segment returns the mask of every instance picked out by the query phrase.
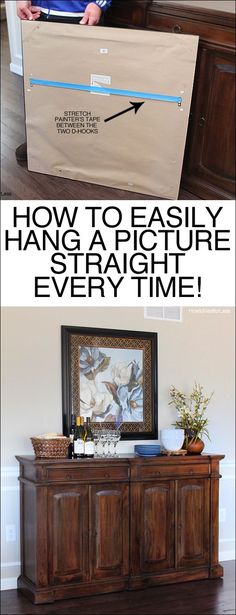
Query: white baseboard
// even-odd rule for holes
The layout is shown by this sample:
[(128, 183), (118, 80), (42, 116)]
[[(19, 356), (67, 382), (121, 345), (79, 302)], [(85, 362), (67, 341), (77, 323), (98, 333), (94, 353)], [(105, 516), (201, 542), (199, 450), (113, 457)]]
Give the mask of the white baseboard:
[(230, 551), (225, 551), (221, 553), (220, 552), (219, 560), (220, 562), (229, 561), (235, 560), (235, 550), (228, 550)]
[(14, 63), (10, 63), (10, 71), (21, 76), (23, 75), (23, 71), (22, 66), (18, 65)]
[[(17, 589), (17, 579), (20, 573), (21, 567), (21, 562), (19, 561), (14, 561), (10, 562), (4, 563), (2, 561), (1, 566), (1, 591), (13, 589)], [(6, 577), (8, 576), (4, 576), (10, 573), (12, 573), (12, 576)]]
[(1, 591), (16, 589), (17, 589), (17, 578), (15, 577), (8, 577), (10, 578), (1, 579)]

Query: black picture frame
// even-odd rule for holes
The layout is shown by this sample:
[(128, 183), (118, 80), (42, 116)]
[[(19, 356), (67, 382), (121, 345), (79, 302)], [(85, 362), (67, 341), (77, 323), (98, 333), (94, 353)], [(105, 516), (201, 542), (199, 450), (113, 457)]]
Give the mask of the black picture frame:
[(62, 372), (62, 398), (63, 430), (64, 436), (69, 434), (72, 412), (76, 415), (90, 416), (92, 426), (98, 429), (110, 428), (119, 426), (122, 440), (158, 439), (158, 377), (157, 332), (137, 331), (88, 327), (66, 326), (62, 325), (61, 330)]

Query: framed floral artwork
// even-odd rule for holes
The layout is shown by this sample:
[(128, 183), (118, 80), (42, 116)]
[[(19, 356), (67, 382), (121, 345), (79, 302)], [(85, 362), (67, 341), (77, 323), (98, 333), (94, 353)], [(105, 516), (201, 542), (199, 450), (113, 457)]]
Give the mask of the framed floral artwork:
[(152, 332), (129, 331), (68, 326), (62, 326), (62, 382), (63, 404), (63, 432), (68, 436), (72, 413), (77, 416), (90, 417), (92, 427), (99, 429), (119, 427), (122, 439), (150, 439), (157, 438), (157, 420), (158, 416), (157, 401), (157, 334)]

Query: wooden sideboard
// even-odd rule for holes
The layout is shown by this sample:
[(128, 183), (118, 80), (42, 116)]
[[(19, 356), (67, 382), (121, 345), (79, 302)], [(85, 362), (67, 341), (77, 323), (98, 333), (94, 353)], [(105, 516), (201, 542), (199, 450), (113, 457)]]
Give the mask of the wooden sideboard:
[(110, 26), (138, 28), (161, 31), (195, 35), (199, 35), (199, 46), (190, 117), (182, 176), (181, 187), (201, 199), (234, 199), (235, 195), (235, 15), (230, 13), (206, 9), (167, 2), (163, 3), (156, 0), (113, 0), (112, 8), (108, 11), (105, 23)]
[(37, 460), (33, 457), (19, 456), (21, 497), (21, 550), (22, 568), (17, 587), (35, 603), (45, 603), (63, 599), (101, 593), (145, 588), (150, 586), (218, 577), (223, 575), (223, 569), (218, 560), (218, 514), (219, 464), (224, 455), (166, 456), (147, 458), (131, 455), (105, 459), (99, 458), (82, 460), (56, 459)]

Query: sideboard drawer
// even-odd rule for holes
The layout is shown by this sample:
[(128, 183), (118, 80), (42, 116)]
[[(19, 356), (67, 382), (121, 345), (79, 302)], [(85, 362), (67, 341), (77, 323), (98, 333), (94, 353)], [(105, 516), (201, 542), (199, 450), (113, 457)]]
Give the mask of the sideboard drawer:
[(203, 477), (205, 476), (209, 476), (209, 463), (200, 464), (202, 463), (192, 464), (191, 462), (187, 464), (179, 464), (173, 465), (172, 463), (168, 464), (163, 465), (145, 465), (140, 465), (138, 474), (140, 479), (146, 479), (168, 477), (184, 477), (199, 476)]
[(147, 15), (146, 24), (146, 28), (172, 33), (180, 34), (197, 35), (201, 38), (202, 41), (214, 42), (220, 44), (234, 45), (234, 34), (233, 29), (225, 28), (224, 27), (220, 28), (216, 25), (195, 20), (191, 20), (169, 15), (157, 14), (159, 13), (150, 11)]
[(80, 466), (78, 465), (74, 467), (61, 468), (57, 467), (48, 467), (47, 472), (47, 479), (51, 481), (61, 482), (74, 481), (85, 481), (86, 483), (91, 480), (94, 481), (124, 480), (128, 480), (129, 476), (129, 467), (124, 465), (118, 466), (109, 467), (109, 463), (105, 466), (96, 467), (96, 465), (91, 466), (84, 464)]

